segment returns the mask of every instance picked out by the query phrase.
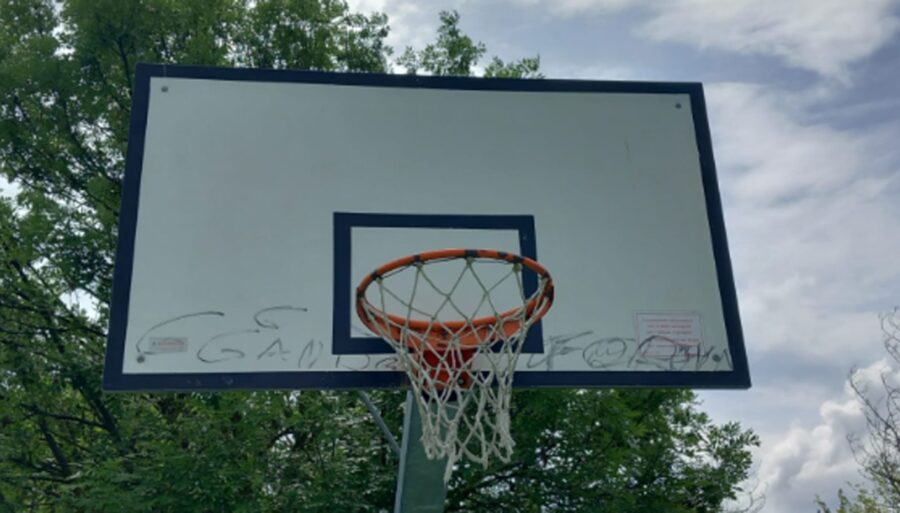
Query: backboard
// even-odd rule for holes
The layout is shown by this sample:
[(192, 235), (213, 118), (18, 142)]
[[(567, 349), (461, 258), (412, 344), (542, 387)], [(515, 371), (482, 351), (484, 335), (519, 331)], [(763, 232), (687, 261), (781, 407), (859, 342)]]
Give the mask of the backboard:
[(375, 268), (397, 257), (450, 247), (496, 249), (541, 261), (553, 276), (557, 298), (551, 311), (530, 331), (516, 369), (515, 387), (673, 386), (739, 388), (750, 385), (702, 90), (700, 84), (449, 78), (140, 65), (136, 76), (104, 384), (107, 390), (274, 388), (373, 388), (402, 386), (406, 379), (387, 344), (366, 329), (353, 311), (355, 285)]

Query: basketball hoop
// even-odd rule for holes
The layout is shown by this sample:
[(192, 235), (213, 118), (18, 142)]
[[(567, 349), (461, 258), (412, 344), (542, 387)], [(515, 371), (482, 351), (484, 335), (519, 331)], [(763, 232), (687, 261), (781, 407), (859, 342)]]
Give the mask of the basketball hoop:
[[(509, 413), (513, 375), (527, 332), (552, 306), (554, 292), (552, 280), (547, 270), (532, 259), (495, 250), (445, 249), (403, 257), (381, 266), (361, 281), (356, 292), (356, 311), (363, 323), (392, 346), (416, 393), (423, 429), (422, 443), (429, 459), (448, 458), (445, 481), (449, 480), (454, 465), (462, 455), (485, 466), (493, 455), (507, 463), (511, 457), (514, 443), (511, 437)], [(449, 285), (439, 286), (427, 270), (447, 262), (463, 262), (461, 270)], [(514, 282), (516, 304), (500, 308), (495, 305), (497, 290), (510, 280)], [(402, 295), (388, 287), (391, 278), (405, 272), (413, 272), (411, 291)], [(538, 281), (537, 289), (527, 298), (522, 273), (534, 273)], [(487, 280), (479, 274), (479, 268), (499, 263), (505, 268)], [(473, 284), (477, 294), (469, 298), (460, 297), (460, 284), (465, 280)], [(377, 285), (377, 307), (365, 296), (372, 283)], [(424, 295), (437, 300), (437, 306), (427, 310), (420, 302)], [(396, 309), (406, 310), (400, 314), (387, 312), (389, 300)], [(441, 319), (449, 310), (454, 319)]]

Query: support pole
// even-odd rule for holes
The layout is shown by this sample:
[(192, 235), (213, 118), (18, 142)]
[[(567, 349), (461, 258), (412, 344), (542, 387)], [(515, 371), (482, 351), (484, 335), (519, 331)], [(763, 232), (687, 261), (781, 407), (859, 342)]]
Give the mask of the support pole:
[(395, 438), (388, 427), (385, 423), (377, 407), (372, 402), (366, 393), (360, 390), (358, 393), (363, 401), (373, 419), (385, 438), (395, 455), (400, 455), (401, 450)]
[(447, 462), (446, 458), (438, 460), (428, 460), (421, 442), (422, 430), (422, 421), (413, 391), (408, 391), (405, 408), (403, 436), (396, 492), (394, 513), (443, 513), (447, 490), (443, 478)]

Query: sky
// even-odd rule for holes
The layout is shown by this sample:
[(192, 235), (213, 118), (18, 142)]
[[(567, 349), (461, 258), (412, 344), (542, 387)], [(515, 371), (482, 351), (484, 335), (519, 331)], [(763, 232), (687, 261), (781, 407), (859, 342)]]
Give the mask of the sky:
[(880, 315), (900, 304), (900, 60), (900, 3), (896, 0), (429, 0), (350, 0), (353, 10), (386, 12), (392, 29), (389, 41), (398, 53), (407, 46), (419, 48), (433, 40), (440, 10), (458, 10), (463, 30), (505, 60), (540, 55), (542, 72), (549, 78), (704, 82), (716, 160), (753, 385), (749, 391), (700, 392), (703, 407), (719, 422), (737, 421), (759, 433), (763, 444), (755, 454), (755, 482), (766, 498), (764, 511), (778, 513), (813, 511), (816, 494), (833, 503), (838, 488), (862, 479), (845, 437), (866, 432), (862, 412), (846, 382), (851, 369), (858, 369), (861, 380), (877, 384), (880, 374), (896, 368), (883, 349)]
[[(879, 316), (900, 304), (900, 23), (899, 0), (349, 0), (352, 10), (386, 12), (392, 31), (388, 42), (400, 53), (407, 45), (419, 48), (433, 40), (440, 10), (458, 10), (465, 33), (486, 44), (489, 53), (507, 60), (540, 55), (542, 72), (549, 78), (704, 82), (716, 161), (753, 385), (749, 391), (701, 391), (702, 406), (717, 422), (738, 421), (761, 436), (754, 469), (757, 492), (765, 494), (765, 512), (782, 513), (813, 511), (816, 494), (833, 502), (838, 487), (861, 481), (846, 436), (866, 430), (861, 410), (846, 382), (851, 369), (858, 369), (860, 378), (876, 387), (881, 373), (900, 370), (883, 349)], [(14, 187), (0, 182), (4, 194), (14, 194)]]

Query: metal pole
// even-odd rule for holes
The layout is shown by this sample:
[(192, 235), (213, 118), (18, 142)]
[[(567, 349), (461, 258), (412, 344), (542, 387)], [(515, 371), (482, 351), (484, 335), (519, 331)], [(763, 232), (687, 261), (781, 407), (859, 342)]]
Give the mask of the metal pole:
[(443, 513), (447, 491), (447, 487), (443, 479), (447, 463), (447, 459), (428, 460), (421, 442), (422, 430), (422, 421), (413, 391), (409, 391), (405, 405), (403, 436), (396, 492), (394, 513)]
[(362, 391), (358, 392), (364, 403), (389, 445), (396, 455), (400, 455), (401, 449), (392, 433), (384, 421), (377, 407), (372, 402), (366, 393)]

